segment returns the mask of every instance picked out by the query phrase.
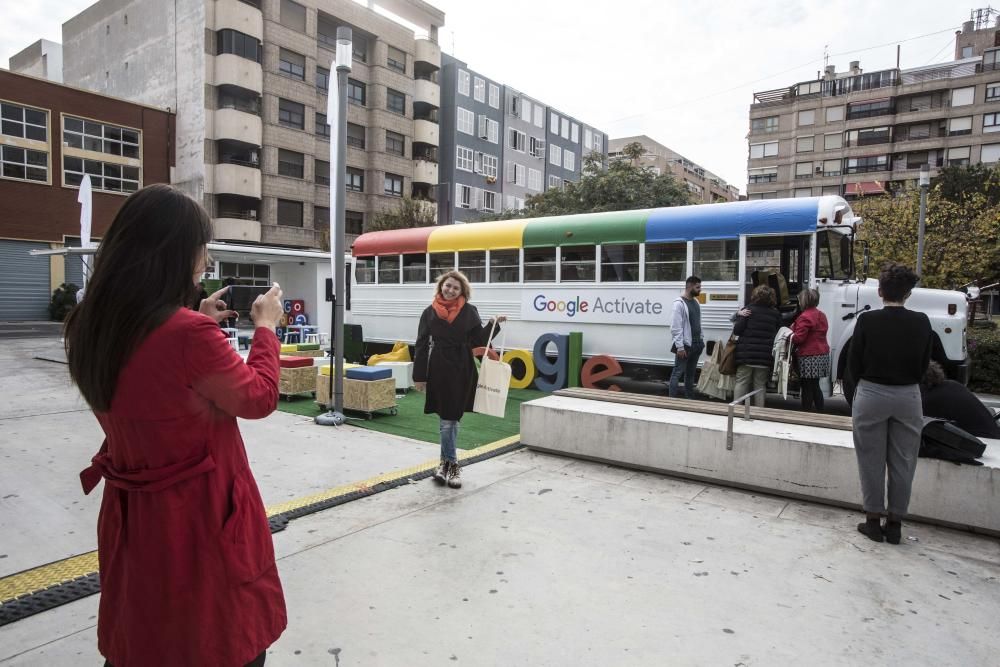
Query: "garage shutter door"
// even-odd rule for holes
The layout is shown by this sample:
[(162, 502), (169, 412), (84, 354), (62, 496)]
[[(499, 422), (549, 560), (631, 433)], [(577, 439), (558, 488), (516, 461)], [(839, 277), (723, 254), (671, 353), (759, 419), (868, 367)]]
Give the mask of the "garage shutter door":
[(49, 244), (18, 241), (0, 241), (0, 321), (39, 320), (47, 320), (50, 295), (50, 258), (45, 256), (40, 257), (28, 255), (31, 249), (49, 249)]

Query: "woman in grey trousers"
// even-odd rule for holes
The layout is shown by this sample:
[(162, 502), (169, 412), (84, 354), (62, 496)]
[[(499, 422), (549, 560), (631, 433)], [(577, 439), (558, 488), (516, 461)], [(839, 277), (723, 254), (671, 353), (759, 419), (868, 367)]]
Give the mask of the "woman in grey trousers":
[[(858, 462), (866, 522), (858, 524), (858, 530), (870, 539), (898, 544), (901, 536), (901, 520), (907, 511), (920, 443), (922, 426), (922, 406), (919, 385), (930, 359), (932, 344), (932, 329), (926, 314), (905, 309), (904, 304), (919, 279), (907, 266), (891, 263), (883, 267), (879, 280), (879, 293), (885, 307), (859, 315), (853, 336), (848, 361), (848, 372), (857, 385), (852, 408), (854, 445)], [(880, 517), (885, 513), (886, 471), (888, 467), (888, 516), (884, 526), (880, 525)]]

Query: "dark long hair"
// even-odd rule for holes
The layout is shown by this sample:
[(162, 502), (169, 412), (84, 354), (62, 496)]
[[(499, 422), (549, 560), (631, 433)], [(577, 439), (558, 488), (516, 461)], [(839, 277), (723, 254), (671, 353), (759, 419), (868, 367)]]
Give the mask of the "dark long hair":
[(92, 273), (82, 302), (68, 314), (65, 324), (64, 335), (70, 375), (93, 411), (104, 412), (110, 409), (120, 372), (134, 351), (146, 336), (167, 320), (178, 308), (192, 304), (197, 292), (192, 279), (200, 254), (211, 239), (211, 222), (205, 210), (194, 200), (171, 186), (157, 183), (130, 195), (116, 215), (94, 258)]

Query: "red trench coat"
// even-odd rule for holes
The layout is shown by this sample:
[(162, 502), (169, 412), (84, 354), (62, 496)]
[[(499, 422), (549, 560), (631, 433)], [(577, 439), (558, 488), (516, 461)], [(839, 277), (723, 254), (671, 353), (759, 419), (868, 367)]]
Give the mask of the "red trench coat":
[(107, 437), (92, 465), (80, 475), (87, 494), (104, 477), (105, 487), (98, 523), (101, 594), (98, 624), (98, 648), (114, 667), (204, 665), (241, 666), (251, 661), (276, 640), (287, 625), (286, 611), (265, 510), (248, 462), (236, 418), (264, 418), (277, 407), (279, 342), (272, 331), (256, 330), (250, 355), (245, 364), (225, 339), (217, 324), (207, 316), (181, 308), (141, 343), (120, 374), (110, 412), (96, 415)]

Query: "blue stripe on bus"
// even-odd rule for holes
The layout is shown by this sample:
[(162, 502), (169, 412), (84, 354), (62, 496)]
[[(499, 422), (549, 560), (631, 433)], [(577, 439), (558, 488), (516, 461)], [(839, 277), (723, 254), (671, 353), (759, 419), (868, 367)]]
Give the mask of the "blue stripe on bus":
[(717, 204), (707, 204), (655, 209), (650, 213), (646, 226), (646, 241), (650, 243), (704, 240), (735, 239), (742, 235), (809, 233), (816, 230), (820, 197), (748, 201)]

